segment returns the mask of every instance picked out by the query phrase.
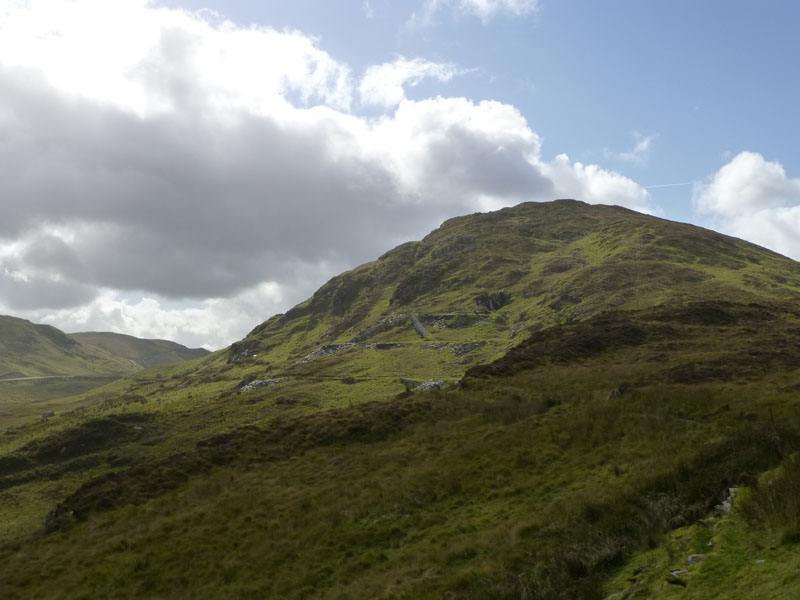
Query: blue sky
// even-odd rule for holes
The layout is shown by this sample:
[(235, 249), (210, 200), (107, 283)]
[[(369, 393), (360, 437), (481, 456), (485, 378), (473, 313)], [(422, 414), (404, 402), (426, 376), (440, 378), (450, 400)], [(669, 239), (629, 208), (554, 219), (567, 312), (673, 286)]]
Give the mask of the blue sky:
[(448, 217), (531, 201), (573, 197), (592, 203), (614, 204), (727, 232), (800, 260), (800, 161), (796, 109), (800, 80), (800, 5), (794, 2), (506, 0), (317, 1), (121, 0), (0, 0), (0, 263), (0, 311), (71, 330), (110, 330), (216, 348), (238, 339), (258, 323), (304, 299), (329, 277), (373, 258), (402, 241), (420, 238)]

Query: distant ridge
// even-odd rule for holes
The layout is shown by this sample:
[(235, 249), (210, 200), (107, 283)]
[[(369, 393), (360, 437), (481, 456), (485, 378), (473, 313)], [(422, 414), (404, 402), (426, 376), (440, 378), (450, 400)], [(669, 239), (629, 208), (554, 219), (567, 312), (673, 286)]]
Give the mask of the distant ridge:
[(160, 365), (170, 364), (205, 356), (211, 352), (203, 348), (189, 348), (172, 341), (157, 339), (143, 339), (124, 334), (105, 332), (82, 332), (67, 335), (68, 337), (86, 346), (100, 349), (110, 353), (115, 356), (125, 358), (144, 368)]
[(0, 316), (0, 380), (25, 377), (58, 376), (90, 376), (99, 377), (122, 376), (146, 367), (174, 363), (204, 356), (210, 352), (202, 348), (190, 349), (174, 342), (162, 340), (144, 340), (116, 333), (88, 333), (68, 334), (50, 325), (35, 324), (27, 320), (11, 316)]

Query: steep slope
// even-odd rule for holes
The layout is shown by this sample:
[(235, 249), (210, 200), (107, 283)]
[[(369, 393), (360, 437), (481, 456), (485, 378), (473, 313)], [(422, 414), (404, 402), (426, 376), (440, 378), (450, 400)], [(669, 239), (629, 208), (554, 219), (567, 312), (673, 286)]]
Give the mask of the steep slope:
[[(754, 519), (740, 522), (742, 540), (761, 539), (777, 548), (772, 558), (784, 573), (798, 572), (792, 521), (776, 528), (775, 509), (758, 495), (758, 475), (787, 462), (800, 447), (800, 336), (800, 264), (763, 249), (716, 233), (619, 209), (561, 200), (450, 220), (430, 235), (329, 281), (308, 301), (264, 323), (228, 350), (187, 363), (148, 370), (84, 399), (87, 408), (3, 434), (6, 453), (1, 459), (0, 576), (9, 598), (134, 597), (305, 598), (600, 598), (612, 593), (642, 596), (701, 586), (703, 573), (669, 574), (687, 559), (665, 545), (668, 562), (641, 554), (672, 541), (671, 530), (702, 522), (738, 483), (752, 487)], [(770, 598), (794, 598), (792, 585), (775, 586), (767, 574), (747, 570), (747, 589), (730, 582), (727, 597), (753, 597), (752, 589), (770, 589)], [(738, 554), (709, 562), (707, 581), (750, 558)], [(420, 393), (410, 381), (449, 379), (451, 387)]]
[(112, 355), (130, 360), (137, 366), (146, 368), (152, 366), (170, 364), (202, 357), (211, 352), (202, 348), (191, 349), (172, 341), (153, 339), (142, 339), (127, 335), (107, 332), (84, 332), (67, 335), (85, 346), (99, 349)]

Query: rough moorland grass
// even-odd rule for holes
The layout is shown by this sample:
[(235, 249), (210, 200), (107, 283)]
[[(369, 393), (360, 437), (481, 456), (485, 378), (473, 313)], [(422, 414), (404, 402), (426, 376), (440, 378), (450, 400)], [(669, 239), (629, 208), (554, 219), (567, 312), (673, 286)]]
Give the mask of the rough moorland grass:
[[(597, 406), (576, 396), (526, 397), (521, 385), (518, 397), (489, 398), (485, 392), (439, 393), (287, 421), (268, 430), (246, 430), (206, 442), (194, 453), (136, 467), (87, 485), (63, 505), (63, 531), (4, 548), (2, 573), (12, 597), (89, 597), (114, 591), (115, 596), (199, 597), (200, 593), (232, 598), (251, 594), (279, 598), (320, 597), (493, 598), (530, 596), (557, 598), (596, 597), (604, 575), (633, 551), (657, 542), (666, 531), (703, 515), (719, 499), (722, 488), (746, 473), (765, 468), (777, 460), (772, 430), (744, 422), (721, 425), (709, 445), (699, 441), (712, 432), (669, 419), (636, 419), (641, 407), (652, 400), (644, 390), (633, 399)], [(62, 584), (56, 589), (30, 574), (53, 568)]]
[(779, 535), (783, 543), (792, 544), (800, 543), (800, 457), (794, 454), (785, 458), (777, 469), (766, 474), (752, 483), (749, 493), (744, 496), (738, 508), (742, 517), (751, 527), (763, 529)]
[[(659, 544), (670, 530), (703, 519), (728, 488), (780, 462), (795, 446), (791, 387), (800, 383), (796, 372), (786, 371), (773, 378), (735, 377), (736, 366), (723, 380), (673, 381), (664, 374), (684, 359), (679, 352), (664, 360), (661, 336), (609, 336), (625, 344), (598, 343), (597, 332), (632, 326), (648, 332), (665, 324), (664, 310), (600, 318), (581, 333), (572, 325), (509, 354), (493, 374), (475, 370), (466, 387), (319, 412), (296, 405), (283, 412), (275, 403), (280, 392), (267, 387), (268, 421), (216, 437), (167, 457), (157, 453), (72, 491), (50, 522), (56, 533), (6, 545), (0, 574), (17, 597), (90, 597), (114, 592), (117, 597), (215, 597), (334, 598), (599, 598), (604, 579), (630, 557)], [(724, 304), (673, 313), (671, 344), (690, 349), (694, 360), (740, 350), (733, 342), (755, 318), (746, 307)], [(234, 407), (246, 394), (209, 399), (204, 419)], [(58, 574), (59, 587), (47, 586), (31, 574), (53, 567)], [(541, 364), (530, 361), (529, 350), (548, 343), (548, 359)], [(784, 321), (760, 321), (762, 336), (774, 342), (776, 333), (762, 324), (773, 322), (791, 338)], [(169, 422), (172, 429), (199, 421), (195, 415)], [(508, 368), (513, 360), (527, 361), (527, 369)]]

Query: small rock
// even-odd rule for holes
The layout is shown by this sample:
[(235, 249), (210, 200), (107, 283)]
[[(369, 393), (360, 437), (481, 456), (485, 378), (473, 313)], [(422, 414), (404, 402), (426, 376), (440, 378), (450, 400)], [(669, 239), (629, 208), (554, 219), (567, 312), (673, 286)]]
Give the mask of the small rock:
[(756, 562), (754, 563), (759, 564), (763, 564), (767, 561), (764, 559), (758, 559), (754, 561)]
[(726, 499), (720, 504), (715, 506), (715, 512), (716, 516), (723, 517), (727, 516), (731, 509), (734, 503), (736, 494), (738, 490), (738, 486), (733, 486), (728, 489), (728, 495)]
[(422, 383), (417, 389), (421, 391), (427, 391), (429, 390), (446, 388), (448, 385), (445, 381), (436, 379), (432, 379)]
[(405, 386), (407, 391), (426, 391), (448, 387), (448, 385), (445, 381), (434, 379), (422, 382), (400, 378), (400, 382)]
[(689, 565), (693, 565), (698, 563), (705, 559), (705, 555), (703, 554), (694, 554), (688, 556), (687, 561)]
[(683, 574), (688, 573), (688, 569), (677, 569), (679, 570), (674, 570), (669, 573), (673, 576), (677, 577)]

